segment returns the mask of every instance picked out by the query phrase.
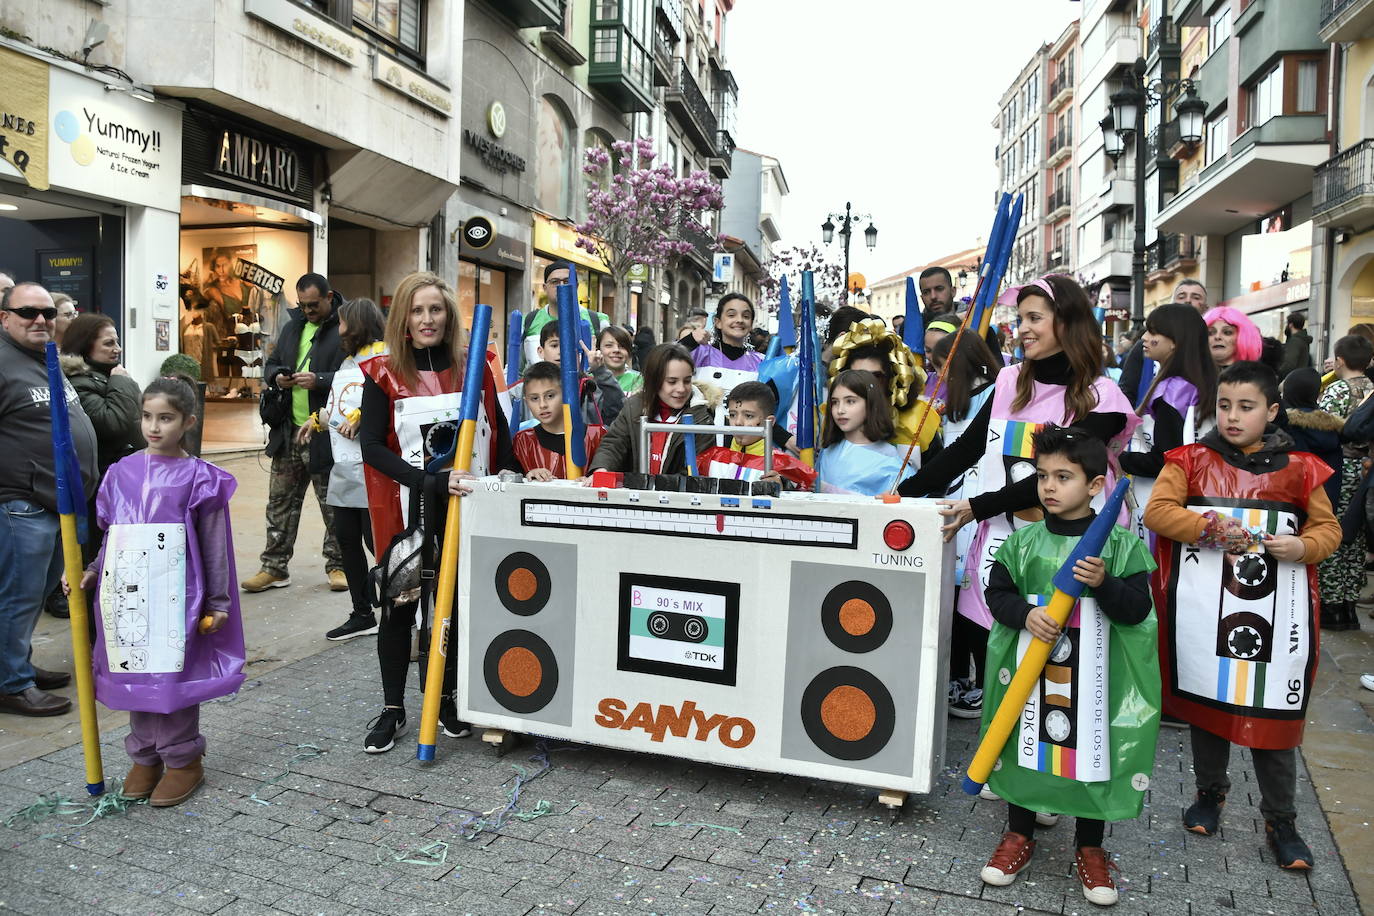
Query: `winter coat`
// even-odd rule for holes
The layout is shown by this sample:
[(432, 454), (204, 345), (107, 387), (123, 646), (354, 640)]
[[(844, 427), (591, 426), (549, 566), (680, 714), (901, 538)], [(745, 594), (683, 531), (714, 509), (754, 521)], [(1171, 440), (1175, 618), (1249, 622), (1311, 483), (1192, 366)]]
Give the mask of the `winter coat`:
[(1339, 507), (1340, 502), (1341, 472), (1343, 459), (1340, 434), (1346, 420), (1324, 410), (1292, 407), (1286, 407), (1286, 423), (1281, 425), (1292, 437), (1296, 445), (1294, 450), (1310, 452), (1321, 459), (1332, 468), (1333, 474), (1325, 480), (1324, 486), (1333, 507)]
[(1284, 378), (1289, 372), (1301, 368), (1308, 368), (1313, 366), (1313, 361), (1311, 356), (1312, 336), (1305, 330), (1289, 332), (1283, 347), (1283, 355), (1278, 371), (1280, 379)]
[[(601, 469), (624, 472), (639, 471), (641, 451), (639, 419), (644, 415), (643, 398), (653, 396), (644, 390), (627, 399), (621, 412), (608, 428), (589, 464), (591, 470)], [(713, 423), (716, 409), (723, 399), (723, 392), (718, 387), (702, 382), (693, 382), (694, 390), (690, 408), (694, 424), (704, 425)], [(664, 451), (661, 474), (684, 473), (686, 467), (684, 440), (681, 434), (671, 433)], [(694, 438), (698, 454), (715, 445), (715, 436), (699, 433)]]
[(97, 462), (99, 474), (103, 478), (107, 469), (118, 460), (146, 446), (141, 430), (141, 389), (129, 375), (112, 375), (108, 367), (92, 364), (77, 354), (65, 354), (60, 357), (62, 370), (76, 391), (82, 408), (94, 427), (97, 443)]
[[(281, 331), (263, 368), (264, 385), (275, 386), (278, 374), (292, 374), (298, 371), (308, 371), (317, 374), (317, 382), (307, 395), (309, 410), (313, 413), (323, 408), (328, 401), (334, 373), (341, 365), (345, 356), (339, 334), (338, 308), (344, 302), (335, 291), (333, 309), (317, 330), (303, 366), (297, 368), (298, 353), (305, 317), (299, 309), (290, 309), (288, 321)], [(308, 468), (311, 473), (327, 472), (333, 463), (329, 436), (314, 436), (310, 439)], [(275, 457), (295, 431), (295, 426), (289, 421), (270, 428), (266, 455)]]

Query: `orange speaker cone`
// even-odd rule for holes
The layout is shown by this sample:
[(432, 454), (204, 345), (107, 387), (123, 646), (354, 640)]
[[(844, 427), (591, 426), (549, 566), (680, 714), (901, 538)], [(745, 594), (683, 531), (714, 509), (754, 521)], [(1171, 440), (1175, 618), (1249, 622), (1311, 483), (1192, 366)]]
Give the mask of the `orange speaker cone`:
[(498, 663), (498, 678), (502, 686), (513, 695), (521, 697), (528, 697), (537, 690), (543, 679), (543, 666), (534, 653), (527, 648), (520, 646), (508, 648), (501, 656)]
[(538, 583), (535, 573), (523, 566), (512, 570), (507, 579), (507, 587), (510, 595), (520, 602), (530, 601), (535, 595)]
[(859, 688), (849, 685), (839, 685), (832, 689), (822, 701), (820, 709), (821, 720), (826, 729), (843, 741), (857, 741), (870, 734), (877, 719), (877, 710), (871, 698)]
[(839, 622), (844, 631), (852, 636), (861, 636), (871, 632), (877, 621), (877, 614), (869, 602), (861, 598), (851, 598), (843, 603), (839, 611)]

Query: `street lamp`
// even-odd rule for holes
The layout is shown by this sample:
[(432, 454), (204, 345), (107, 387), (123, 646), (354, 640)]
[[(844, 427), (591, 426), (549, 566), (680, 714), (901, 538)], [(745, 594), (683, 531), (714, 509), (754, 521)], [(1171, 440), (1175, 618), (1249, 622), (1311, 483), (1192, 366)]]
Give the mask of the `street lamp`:
[(821, 227), (823, 243), (828, 245), (832, 242), (836, 228), (834, 220), (840, 220), (839, 231), (844, 245), (844, 280), (842, 284), (841, 305), (848, 304), (850, 291), (848, 287), (850, 274), (850, 245), (853, 223), (868, 219), (870, 224), (864, 231), (864, 237), (867, 248), (872, 251), (876, 246), (878, 230), (872, 221), (872, 215), (853, 213), (851, 202), (847, 202), (844, 213), (831, 212)]
[(1133, 136), (1135, 147), (1135, 168), (1134, 237), (1132, 267), (1132, 325), (1137, 332), (1144, 328), (1145, 243), (1146, 227), (1145, 196), (1146, 152), (1145, 119), (1147, 110), (1180, 93), (1185, 94), (1173, 106), (1179, 125), (1179, 140), (1191, 148), (1201, 142), (1206, 102), (1197, 97), (1195, 83), (1190, 79), (1159, 78), (1146, 82), (1145, 77), (1147, 65), (1143, 58), (1138, 58), (1122, 88), (1110, 96), (1110, 112), (1100, 123), (1103, 133), (1104, 151), (1115, 163), (1122, 154), (1125, 140)]

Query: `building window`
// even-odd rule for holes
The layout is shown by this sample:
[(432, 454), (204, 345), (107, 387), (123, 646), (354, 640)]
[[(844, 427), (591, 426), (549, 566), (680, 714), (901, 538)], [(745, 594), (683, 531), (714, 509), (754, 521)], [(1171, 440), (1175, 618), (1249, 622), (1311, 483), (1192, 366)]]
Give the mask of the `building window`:
[(1297, 70), (1297, 90), (1296, 107), (1298, 112), (1316, 112), (1318, 108), (1318, 89), (1320, 62), (1313, 60), (1298, 61)]
[(560, 104), (546, 95), (540, 103), (536, 152), (538, 165), (537, 186), (537, 201), (539, 208), (557, 218), (566, 218), (572, 216), (572, 187), (574, 144), (570, 120), (564, 113)]
[(1208, 122), (1206, 134), (1206, 157), (1205, 162), (1209, 165), (1225, 157), (1229, 147), (1229, 116), (1224, 113), (1222, 115)]
[(1264, 124), (1272, 117), (1283, 114), (1283, 67), (1281, 63), (1262, 76), (1246, 89), (1247, 104), (1246, 115), (1246, 129)]
[(1218, 10), (1211, 16), (1208, 49), (1209, 53), (1213, 52), (1231, 36), (1231, 12), (1230, 5), (1228, 4)]
[(422, 60), (423, 23), (422, 18), (422, 0), (352, 0), (353, 21), (367, 32), (377, 37), (395, 53), (416, 63)]

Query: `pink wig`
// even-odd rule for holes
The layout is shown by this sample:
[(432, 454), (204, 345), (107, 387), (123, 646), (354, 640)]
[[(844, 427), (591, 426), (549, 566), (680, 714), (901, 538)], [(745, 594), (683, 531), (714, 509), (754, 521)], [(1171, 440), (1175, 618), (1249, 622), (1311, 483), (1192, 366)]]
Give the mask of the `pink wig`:
[(1204, 322), (1208, 328), (1219, 322), (1234, 326), (1237, 332), (1235, 353), (1237, 361), (1251, 361), (1260, 359), (1263, 348), (1262, 336), (1257, 326), (1242, 312), (1232, 307), (1220, 306), (1211, 309), (1204, 314)]

